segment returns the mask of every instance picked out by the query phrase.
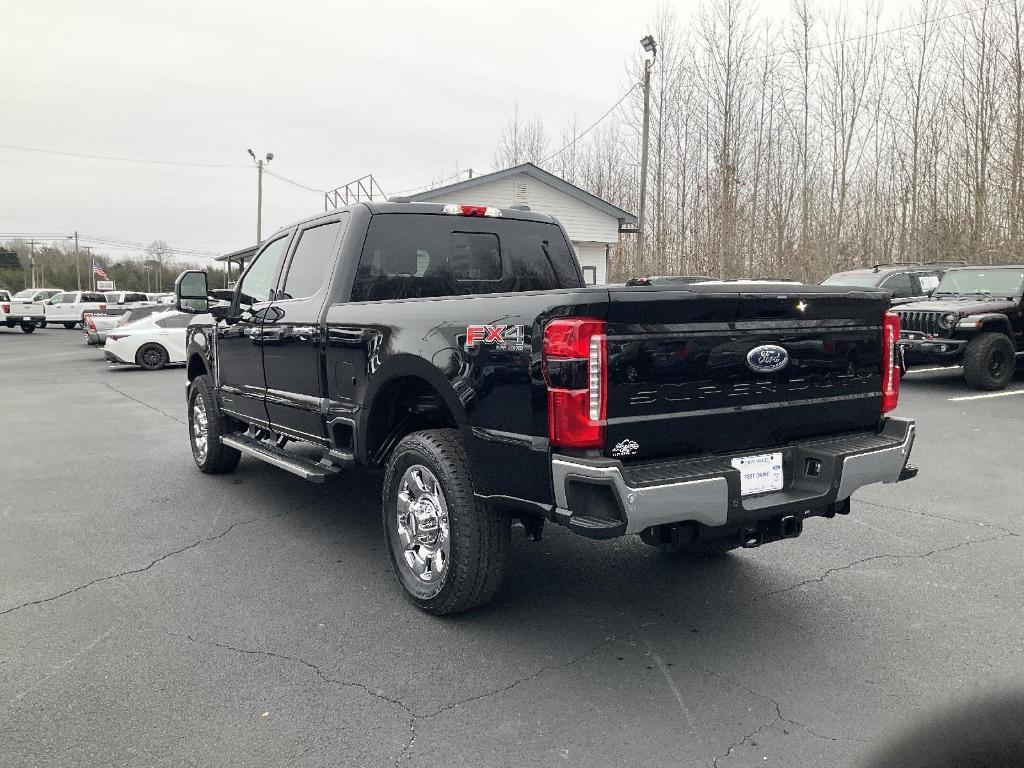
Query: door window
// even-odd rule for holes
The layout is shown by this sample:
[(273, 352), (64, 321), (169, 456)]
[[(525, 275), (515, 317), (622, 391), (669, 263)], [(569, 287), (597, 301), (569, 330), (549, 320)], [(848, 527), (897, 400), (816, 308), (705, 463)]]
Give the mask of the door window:
[(78, 294), (72, 293), (66, 293), (60, 295), (60, 303), (65, 304), (75, 304)]
[(286, 251), (289, 238), (284, 236), (270, 243), (257, 255), (240, 282), (239, 289), (239, 304), (251, 306), (256, 303), (271, 300), (274, 283), (278, 268)]
[(342, 225), (342, 220), (303, 230), (300, 234), (281, 290), (278, 295), (279, 299), (298, 299), (311, 297), (319, 291), (325, 284), (337, 235)]
[(898, 273), (891, 276), (884, 281), (880, 287), (885, 290), (891, 292), (894, 298), (906, 298), (914, 295), (909, 273)]

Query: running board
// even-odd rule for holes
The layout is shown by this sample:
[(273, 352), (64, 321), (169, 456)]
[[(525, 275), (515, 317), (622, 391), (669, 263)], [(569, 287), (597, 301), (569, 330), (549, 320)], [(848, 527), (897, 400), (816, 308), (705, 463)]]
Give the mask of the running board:
[(340, 473), (339, 467), (314, 461), (288, 452), (264, 441), (241, 435), (231, 435), (220, 438), (223, 444), (277, 467), (283, 469), (311, 482), (322, 483)]

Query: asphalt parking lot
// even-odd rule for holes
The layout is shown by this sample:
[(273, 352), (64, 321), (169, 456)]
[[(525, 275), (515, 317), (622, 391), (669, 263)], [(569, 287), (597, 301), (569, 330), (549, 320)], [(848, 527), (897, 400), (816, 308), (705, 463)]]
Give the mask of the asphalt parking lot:
[(514, 564), (500, 598), (482, 610), (441, 620), (421, 613), (404, 600), (383, 546), (377, 476), (358, 471), (329, 486), (316, 486), (245, 457), (235, 475), (208, 478), (194, 469), (186, 436), (182, 368), (153, 373), (109, 367), (78, 331), (48, 328), (31, 335), (0, 330), (0, 766), (550, 766), (852, 766), (909, 718), (970, 693), (1024, 683), (1024, 495), (1019, 484), (1024, 444), (1024, 376), (998, 397), (975, 397), (955, 371), (919, 371), (905, 379), (900, 412), (917, 418), (916, 481), (860, 491), (848, 518), (809, 520), (802, 537), (706, 562), (674, 560), (631, 538), (595, 543), (549, 525), (539, 545), (514, 530)]

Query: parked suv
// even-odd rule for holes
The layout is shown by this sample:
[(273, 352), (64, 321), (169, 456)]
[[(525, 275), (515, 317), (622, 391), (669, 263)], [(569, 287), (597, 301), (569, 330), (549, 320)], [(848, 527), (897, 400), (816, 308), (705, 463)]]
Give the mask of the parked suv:
[(938, 284), (944, 272), (952, 266), (954, 262), (935, 262), (926, 264), (910, 263), (880, 264), (870, 268), (852, 270), (834, 274), (822, 281), (821, 285), (830, 285), (860, 287), (884, 290), (892, 294), (892, 304), (896, 305), (926, 299), (930, 293)]
[(1015, 372), (1017, 355), (1024, 354), (1024, 318), (1022, 314), (1022, 294), (1024, 290), (1024, 266), (1016, 265), (956, 267), (947, 271), (929, 300), (901, 305), (896, 311), (901, 320), (901, 343), (907, 363), (963, 365), (965, 379), (969, 386), (984, 390), (998, 390), (1007, 387)]

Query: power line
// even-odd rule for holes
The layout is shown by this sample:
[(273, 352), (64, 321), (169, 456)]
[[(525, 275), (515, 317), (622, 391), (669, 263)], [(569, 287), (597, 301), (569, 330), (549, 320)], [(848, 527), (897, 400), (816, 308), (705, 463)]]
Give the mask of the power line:
[(575, 144), (605, 119), (635, 90), (640, 87), (640, 83), (634, 83), (605, 113), (581, 133), (575, 136), (573, 140), (555, 152), (540, 161), (541, 164), (545, 163)]
[(271, 171), (265, 168), (263, 172), (267, 175), (282, 181), (305, 190), (319, 194), (326, 194), (326, 190), (317, 189), (300, 183)]
[(192, 167), (225, 168), (248, 168), (249, 166), (241, 164), (207, 163), (167, 160), (135, 158), (119, 156), (112, 156), (62, 151), (17, 145), (0, 144), (0, 148), (22, 151), (87, 159), (101, 160), (147, 164)]
[(432, 181), (426, 184), (419, 185), (395, 192), (390, 193), (393, 196), (401, 195), (409, 192), (425, 190), (439, 186), (456, 179), (464, 173), (468, 173), (470, 169), (457, 171), (455, 174), (439, 181)]

